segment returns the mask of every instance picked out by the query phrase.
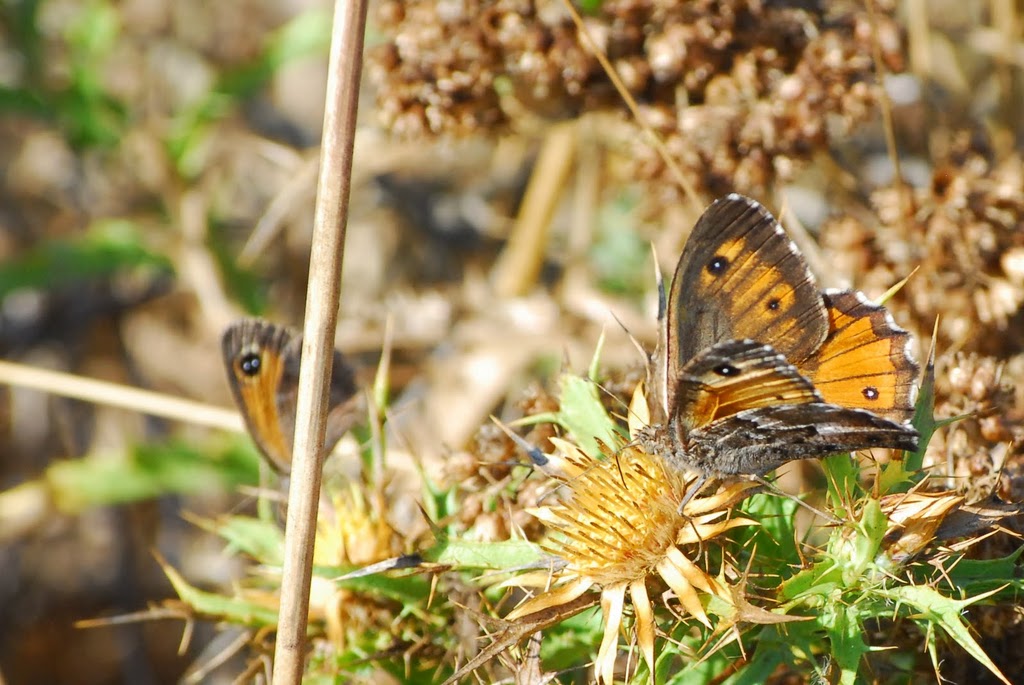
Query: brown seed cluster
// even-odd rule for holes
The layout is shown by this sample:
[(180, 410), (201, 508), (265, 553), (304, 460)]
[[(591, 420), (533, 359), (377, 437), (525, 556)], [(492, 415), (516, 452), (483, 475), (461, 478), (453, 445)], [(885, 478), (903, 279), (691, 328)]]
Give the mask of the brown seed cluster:
[(938, 317), (940, 345), (1004, 357), (1024, 347), (1021, 307), (1024, 299), (1024, 164), (1018, 155), (997, 162), (966, 135), (945, 163), (937, 164), (930, 187), (919, 188), (907, 195), (891, 189), (876, 192), (873, 200), (888, 238), (879, 253), (880, 259), (867, 274), (868, 279), (908, 273), (919, 265), (921, 274), (911, 279), (904, 290), (908, 312), (921, 331), (929, 331)]
[[(885, 7), (879, 7), (874, 27), (862, 5), (848, 4), (765, 3), (747, 0), (611, 0), (586, 19), (587, 33), (607, 56), (655, 129), (664, 137), (674, 157), (713, 194), (735, 189), (759, 195), (776, 179), (790, 177), (799, 160), (805, 160), (872, 113), (876, 96), (872, 50), (877, 41), (889, 70), (901, 70), (900, 33)], [(605, 109), (625, 110), (623, 103), (559, 0), (514, 0), (450, 2), (417, 0), (382, 4), (377, 23), (392, 38), (371, 54), (369, 76), (377, 86), (380, 115), (385, 126), (401, 135), (469, 133), (507, 124), (523, 110), (547, 118), (562, 118)], [(635, 161), (626, 172), (636, 179), (661, 179), (666, 169), (656, 152), (631, 134), (627, 156)]]
[(973, 501), (982, 500), (993, 494), (1007, 502), (1024, 502), (1024, 408), (1020, 383), (1024, 376), (1024, 357), (1018, 356), (1008, 365), (991, 357), (974, 353), (955, 353), (946, 355), (937, 360), (936, 387), (936, 415), (942, 417), (960, 416), (965, 417), (934, 437), (928, 451), (935, 461), (951, 463), (959, 487)]
[(822, 242), (830, 257), (835, 256), (850, 273), (861, 274), (858, 284), (870, 292), (879, 292), (919, 268), (889, 305), (898, 321), (909, 323), (926, 343), (937, 320), (936, 413), (939, 417), (972, 415), (936, 435), (928, 451), (934, 464), (951, 463), (959, 484), (971, 494), (988, 495), (996, 485), (996, 474), (1003, 473), (998, 493), (1013, 500), (1019, 478), (1011, 475), (1024, 469), (1024, 279), (1024, 163), (1016, 154), (997, 162), (979, 137), (965, 133), (953, 136), (954, 143), (946, 159), (936, 164), (931, 184), (917, 189), (884, 189), (871, 196), (879, 225), (868, 225), (849, 214), (822, 227)]
[[(553, 488), (542, 478), (535, 477), (525, 478), (525, 470), (513, 468), (530, 464), (529, 458), (501, 428), (490, 421), (480, 427), (467, 450), (456, 452), (445, 461), (444, 482), (458, 489), (460, 500), (457, 518), (474, 539), (490, 541), (508, 540), (514, 529), (526, 535), (528, 539), (536, 539), (543, 531), (543, 526), (525, 510), (537, 506), (544, 495)], [(532, 386), (518, 404), (517, 408), (525, 417), (558, 410), (557, 399), (538, 386)], [(525, 442), (546, 452), (552, 450), (547, 440), (555, 434), (551, 424), (542, 423), (524, 435)]]

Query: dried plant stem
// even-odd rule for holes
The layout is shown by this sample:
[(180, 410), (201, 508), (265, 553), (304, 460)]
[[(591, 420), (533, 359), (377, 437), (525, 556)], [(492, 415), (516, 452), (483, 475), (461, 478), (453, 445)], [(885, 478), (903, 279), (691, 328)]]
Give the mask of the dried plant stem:
[(506, 248), (494, 268), (493, 278), (494, 290), (501, 298), (525, 295), (535, 284), (540, 273), (551, 219), (572, 164), (576, 143), (574, 122), (555, 125), (547, 134), (532, 174)]
[(280, 606), (273, 675), (275, 685), (296, 685), (301, 681), (304, 665), (309, 596), (328, 397), (346, 227), (367, 5), (366, 0), (338, 0), (335, 5), (321, 151), (321, 161), (315, 212), (301, 367), (297, 401), (295, 438), (286, 530)]
[(29, 388), (60, 396), (136, 411), (163, 418), (232, 431), (241, 432), (245, 431), (241, 418), (235, 410), (210, 405), (154, 392), (62, 372), (48, 370), (6, 361), (0, 361), (0, 384)]

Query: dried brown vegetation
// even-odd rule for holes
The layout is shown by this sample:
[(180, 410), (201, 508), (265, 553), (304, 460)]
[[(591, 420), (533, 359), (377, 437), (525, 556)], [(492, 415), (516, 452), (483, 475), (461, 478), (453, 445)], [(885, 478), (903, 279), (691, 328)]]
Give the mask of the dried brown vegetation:
[[(603, 329), (609, 337), (602, 359), (610, 409), (623, 417), (640, 359), (608, 312), (649, 344), (654, 319), (648, 266), (634, 268), (623, 255), (650, 238), (669, 265), (696, 214), (587, 47), (559, 0), (378, 2), (363, 107), (338, 343), (373, 370), (389, 316), (395, 324), (388, 463), (386, 525), (369, 514), (387, 555), (412, 550), (430, 535), (418, 507), (422, 474), (452, 489), (460, 507), (444, 525), (472, 540), (535, 539), (543, 527), (526, 510), (545, 503), (546, 483), (516, 467), (526, 457), (487, 416), (512, 418), (554, 410), (553, 370), (584, 368)], [(875, 297), (917, 269), (887, 306), (927, 349), (936, 319), (936, 414), (969, 416), (934, 437), (925, 462), (971, 500), (1024, 501), (1024, 163), (1021, 156), (1022, 18), (1011, 3), (929, 3), (926, 18), (912, 13), (918, 3), (621, 0), (602, 4), (583, 21), (656, 131), (705, 200), (732, 189), (750, 194), (806, 224), (804, 250), (826, 283), (847, 281)], [(98, 15), (57, 2), (42, 4), (22, 36), (13, 9), (1, 10), (12, 41), (0, 50), (23, 101), (0, 120), (0, 265), (0, 319), (0, 357), (226, 405), (230, 401), (216, 344), (220, 329), (247, 309), (290, 324), (302, 317), (323, 72), (322, 55), (280, 64), (262, 58), (290, 13), (272, 3), (96, 3)], [(177, 677), (200, 654), (174, 655), (179, 628), (73, 631), (74, 619), (133, 611), (173, 594), (149, 551), (156, 546), (196, 585), (228, 587), (243, 564), (221, 557), (220, 542), (180, 523), (180, 508), (209, 515), (251, 505), (231, 480), (200, 472), (214, 487), (157, 487), (161, 499), (97, 501), (65, 485), (51, 464), (82, 459), (129, 460), (130, 447), (174, 434), (207, 450), (212, 438), (192, 428), (143, 420), (133, 413), (7, 388), (0, 396), (3, 495), (21, 483), (39, 484), (38, 501), (1, 499), (0, 675), (12, 682), (110, 682)], [(577, 170), (558, 194), (551, 235), (535, 247), (542, 274), (529, 297), (501, 300), (487, 281), (510, 237), (537, 151), (554, 122), (577, 121)], [(1015, 648), (1024, 637), (1020, 606), (971, 609), (978, 640), (1011, 679), (1024, 680)], [(126, 268), (35, 258), (51, 247), (89, 242), (142, 247), (172, 268), (129, 260)], [(458, 659), (476, 652), (485, 605), (460, 579), (441, 586), (459, 601), (456, 618), (427, 632), (457, 635)], [(905, 174), (901, 185), (888, 161), (881, 109), (888, 102)], [(952, 649), (944, 661), (953, 680), (983, 682), (984, 670)], [(1019, 542), (1005, 531), (971, 548), (979, 559), (1007, 555)], [(398, 607), (370, 603), (357, 625), (388, 626)], [(896, 627), (877, 638), (917, 650), (920, 635)], [(456, 658), (428, 644), (423, 663), (450, 665)], [(525, 437), (547, 451), (554, 429), (542, 425)], [(606, 283), (635, 282), (637, 272), (646, 289), (609, 292)], [(422, 647), (413, 638), (387, 647), (404, 655)], [(602, 258), (618, 267), (598, 284)], [(496, 661), (483, 678), (508, 675)], [(345, 633), (327, 618), (322, 635)], [(260, 238), (239, 257), (257, 224)], [(878, 61), (891, 78), (881, 90)]]

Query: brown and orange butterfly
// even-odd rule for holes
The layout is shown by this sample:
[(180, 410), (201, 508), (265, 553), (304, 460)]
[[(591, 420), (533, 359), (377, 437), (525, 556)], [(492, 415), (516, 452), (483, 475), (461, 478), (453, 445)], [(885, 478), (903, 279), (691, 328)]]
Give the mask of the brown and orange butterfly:
[(917, 450), (918, 433), (906, 423), (913, 415), (917, 366), (909, 353), (910, 335), (895, 324), (888, 313), (856, 291), (820, 291), (800, 253), (771, 214), (757, 202), (734, 193), (713, 203), (698, 220), (682, 253), (659, 318), (660, 339), (648, 369), (648, 400), (651, 424), (636, 437), (645, 451), (663, 455), (672, 466), (699, 472), (704, 478), (742, 474), (762, 475), (789, 461), (873, 447)]
[[(228, 326), (222, 337), (222, 350), (231, 390), (252, 437), (260, 450), (274, 468), (285, 475), (290, 472), (295, 422), (295, 411), (302, 344), (301, 336), (287, 328), (257, 319), (245, 319)], [(357, 422), (361, 412), (361, 396), (358, 392), (353, 368), (339, 351), (334, 352), (324, 450), (325, 454), (330, 452), (341, 437)]]

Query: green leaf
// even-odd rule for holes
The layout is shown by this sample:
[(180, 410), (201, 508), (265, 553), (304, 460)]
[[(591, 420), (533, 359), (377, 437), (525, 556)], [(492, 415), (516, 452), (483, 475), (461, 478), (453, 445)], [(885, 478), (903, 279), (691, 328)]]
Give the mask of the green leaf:
[(201, 615), (219, 618), (237, 624), (258, 627), (276, 627), (278, 616), (278, 610), (267, 606), (200, 590), (191, 585), (171, 566), (161, 560), (163, 569), (179, 597)]
[(1024, 549), (1022, 546), (1011, 554), (1001, 558), (989, 559), (968, 559), (957, 557), (947, 564), (940, 577), (941, 581), (951, 584), (953, 588), (970, 595), (994, 589), (992, 585), (1005, 586), (1020, 583), (1023, 579), (1018, 578), (1018, 562)]
[(439, 564), (448, 565), (463, 570), (506, 570), (536, 564), (546, 556), (536, 544), (523, 540), (513, 540), (501, 542), (483, 542), (448, 539), (420, 553), (424, 559)]
[[(799, 562), (794, 523), (794, 516), (799, 504), (792, 499), (770, 493), (759, 493), (750, 497), (742, 503), (742, 510), (755, 520), (759, 521), (761, 525), (740, 527), (730, 532), (730, 537), (736, 541), (738, 548), (751, 551), (755, 556), (754, 561), (759, 576), (775, 576), (780, 579), (790, 577), (794, 564)], [(743, 565), (747, 564), (744, 558)]]
[[(1010, 681), (1003, 675), (970, 634), (970, 629), (961, 616), (966, 608), (995, 594), (996, 591), (974, 596), (963, 600), (955, 600), (943, 595), (933, 588), (925, 585), (905, 585), (885, 590), (879, 592), (894, 601), (912, 606), (918, 613), (916, 619), (930, 625), (936, 625), (995, 676), (1007, 685), (1011, 685)], [(929, 647), (934, 648), (934, 638), (928, 630)], [(937, 671), (940, 665), (935, 661), (934, 665)], [(933, 662), (935, 658), (933, 649)]]
[(44, 478), (50, 485), (55, 504), (63, 511), (73, 513), (95, 506), (138, 501), (173, 493), (198, 493), (214, 488), (229, 490), (243, 483), (251, 484), (258, 481), (258, 466), (255, 455), (231, 445), (221, 450), (201, 450), (181, 442), (136, 446), (127, 458), (122, 455), (99, 455), (55, 463), (47, 469)]
[(230, 113), (238, 102), (253, 95), (261, 88), (286, 64), (304, 56), (325, 54), (329, 47), (331, 24), (330, 18), (323, 11), (311, 10), (297, 16), (276, 32), (268, 41), (263, 52), (250, 64), (223, 74), (210, 92), (192, 107), (180, 113), (172, 123), (166, 141), (168, 152), (183, 177), (192, 178), (202, 167), (201, 143), (207, 138), (210, 123)]
[[(604, 454), (623, 442), (622, 435), (619, 428), (605, 410), (599, 399), (597, 385), (592, 381), (566, 372), (560, 379), (560, 407), (558, 411), (529, 416), (515, 422), (515, 425), (531, 425), (539, 423), (554, 423), (566, 430), (586, 453), (594, 456)], [(607, 448), (602, 447), (602, 442)]]
[(905, 492), (924, 476), (922, 469), (925, 450), (936, 430), (944, 424), (936, 421), (934, 417), (935, 393), (934, 346), (929, 355), (919, 392), (912, 424), (919, 434), (918, 451), (911, 453), (905, 453), (902, 459), (894, 459), (882, 466), (878, 478), (880, 493), (885, 494), (896, 492)]
[(854, 501), (863, 496), (863, 489), (860, 485), (860, 469), (855, 459), (849, 454), (838, 454), (822, 459), (821, 461), (827, 484), (827, 493), (832, 509), (841, 518), (848, 514), (848, 509)]
[(646, 291), (649, 285), (649, 274), (648, 265), (650, 254), (647, 242), (635, 229), (636, 199), (628, 195), (624, 195), (600, 209), (597, 235), (590, 251), (590, 260), (596, 280), (601, 288), (608, 292), (639, 297)]
[(854, 611), (840, 602), (826, 605), (821, 621), (832, 644), (832, 654), (840, 671), (839, 682), (848, 685), (854, 685), (862, 657), (870, 650), (863, 638), (863, 629)]
[(80, 283), (91, 279), (106, 278), (123, 272), (148, 274), (153, 278), (172, 273), (171, 264), (167, 258), (148, 249), (143, 238), (143, 232), (137, 224), (124, 220), (96, 221), (79, 239), (44, 243), (26, 253), (16, 260), (0, 266), (0, 300), (19, 288), (48, 290)]
[(228, 543), (228, 553), (241, 552), (266, 565), (279, 566), (283, 563), (284, 535), (283, 531), (277, 523), (248, 516), (229, 516), (215, 521), (198, 520), (197, 524), (225, 539)]

